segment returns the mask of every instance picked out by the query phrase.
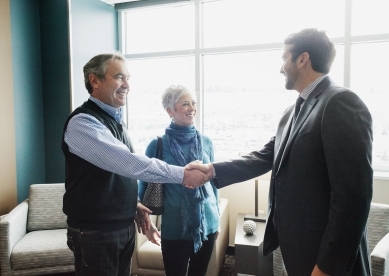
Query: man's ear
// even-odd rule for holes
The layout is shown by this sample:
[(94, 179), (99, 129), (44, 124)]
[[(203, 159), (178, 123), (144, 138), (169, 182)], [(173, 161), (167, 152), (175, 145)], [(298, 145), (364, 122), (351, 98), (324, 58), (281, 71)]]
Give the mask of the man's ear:
[(94, 88), (98, 88), (100, 82), (96, 75), (94, 74), (90, 74), (89, 77), (89, 81), (92, 87)]
[(297, 59), (297, 64), (299, 67), (303, 67), (308, 63), (309, 59), (309, 53), (305, 52), (301, 54)]

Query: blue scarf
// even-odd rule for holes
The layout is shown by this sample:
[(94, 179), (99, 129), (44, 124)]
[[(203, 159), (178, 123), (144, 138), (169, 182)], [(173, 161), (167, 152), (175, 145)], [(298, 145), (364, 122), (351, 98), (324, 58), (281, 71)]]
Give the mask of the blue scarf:
[[(207, 240), (204, 227), (205, 227), (204, 200), (209, 196), (205, 185), (198, 188), (190, 189), (182, 186), (181, 201), (181, 222), (183, 227), (183, 231), (181, 235), (182, 239), (193, 239), (194, 243), (194, 252), (198, 252), (201, 247), (204, 240)], [(165, 132), (170, 149), (173, 156), (179, 164), (180, 166), (184, 166), (192, 161), (197, 160), (202, 161), (203, 157), (202, 140), (199, 132), (196, 130), (194, 126), (178, 126), (173, 123), (172, 122)], [(188, 159), (185, 157), (180, 144), (186, 144), (190, 143), (190, 153)]]

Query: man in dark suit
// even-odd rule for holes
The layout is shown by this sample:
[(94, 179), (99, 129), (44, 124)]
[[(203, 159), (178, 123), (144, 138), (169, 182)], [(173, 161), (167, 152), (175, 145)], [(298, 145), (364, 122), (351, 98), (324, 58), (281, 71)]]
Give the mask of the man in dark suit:
[(286, 77), (285, 87), (290, 90), (295, 90), (300, 94), (297, 103), (286, 110), (279, 123), (276, 135), (261, 149), (235, 160), (204, 165), (193, 163), (187, 168), (199, 168), (213, 178), (214, 185), (220, 188), (256, 177), (272, 170), (269, 193), (269, 208), (263, 247), (263, 253), (267, 255), (280, 246), (288, 276), (321, 275), (370, 275), (370, 260), (366, 234), (366, 226), (372, 195), (372, 120), (368, 109), (358, 96), (349, 90), (334, 84), (327, 75), (335, 55), (334, 46), (324, 32), (313, 29), (306, 29), (286, 37), (281, 71)]

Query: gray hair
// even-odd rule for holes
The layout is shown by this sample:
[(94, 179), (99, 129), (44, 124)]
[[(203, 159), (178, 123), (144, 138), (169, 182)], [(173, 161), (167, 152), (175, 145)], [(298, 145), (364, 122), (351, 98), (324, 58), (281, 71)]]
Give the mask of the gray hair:
[(189, 89), (182, 85), (172, 85), (166, 89), (162, 96), (162, 104), (164, 109), (167, 110), (167, 108), (169, 108), (174, 111), (174, 105), (180, 100), (183, 95), (188, 93), (192, 95), (194, 99), (197, 99), (196, 93), (191, 92)]
[(84, 80), (85, 86), (89, 93), (90, 95), (93, 91), (93, 89), (90, 83), (89, 78), (90, 74), (94, 74), (98, 77), (97, 78), (101, 80), (104, 79), (106, 74), (109, 63), (114, 61), (115, 60), (119, 60), (125, 62), (126, 62), (126, 58), (119, 52), (114, 52), (116, 53), (108, 54), (102, 54), (95, 56), (89, 61), (86, 64), (83, 68), (84, 76)]

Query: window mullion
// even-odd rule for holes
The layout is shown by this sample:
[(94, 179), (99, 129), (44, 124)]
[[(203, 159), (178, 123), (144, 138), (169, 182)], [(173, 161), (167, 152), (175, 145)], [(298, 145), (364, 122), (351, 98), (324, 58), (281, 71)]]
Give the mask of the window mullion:
[(350, 87), (350, 78), (351, 56), (351, 31), (352, 9), (352, 0), (346, 0), (345, 3), (345, 19), (344, 50), (344, 86), (348, 88)]
[(201, 42), (201, 30), (202, 24), (201, 17), (202, 19), (201, 12), (201, 5), (200, 0), (195, 0), (195, 49), (194, 54), (195, 52), (195, 89), (198, 93), (198, 103), (196, 121), (195, 123), (198, 129), (202, 132), (204, 131), (203, 127), (204, 123), (204, 110), (203, 91), (201, 83), (202, 83), (202, 79), (201, 74), (202, 74), (201, 65), (201, 58), (200, 54)]

